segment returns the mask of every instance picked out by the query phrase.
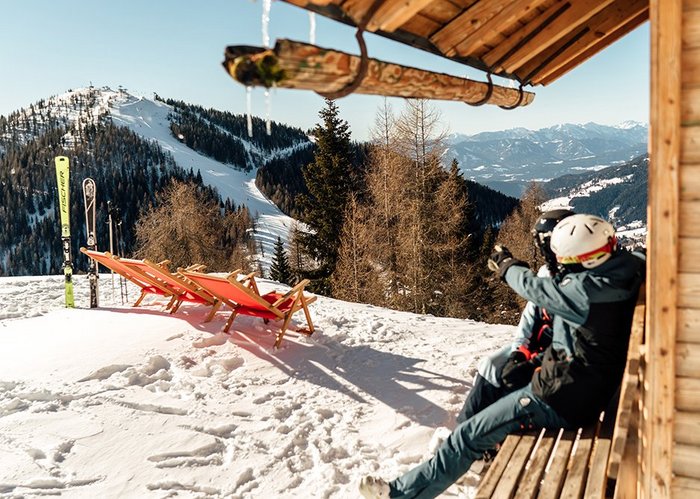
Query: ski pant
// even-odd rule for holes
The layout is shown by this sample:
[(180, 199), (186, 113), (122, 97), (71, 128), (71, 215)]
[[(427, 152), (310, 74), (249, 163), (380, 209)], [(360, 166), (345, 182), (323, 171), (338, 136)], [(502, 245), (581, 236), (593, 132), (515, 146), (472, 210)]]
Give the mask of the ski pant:
[(466, 472), (474, 461), (481, 458), (486, 450), (493, 449), (506, 438), (508, 434), (525, 429), (554, 428), (569, 427), (566, 421), (562, 418), (549, 406), (534, 395), (529, 384), (525, 387), (510, 393), (459, 425), (455, 429), (439, 448), (434, 456), (402, 476), (390, 482), (390, 497), (405, 499), (428, 499), (437, 497)]
[(503, 386), (497, 387), (492, 384), (479, 374), (477, 373), (474, 379), (473, 386), (468, 395), (463, 406), (456, 419), (457, 424), (461, 424), (476, 414), (506, 395), (511, 391)]

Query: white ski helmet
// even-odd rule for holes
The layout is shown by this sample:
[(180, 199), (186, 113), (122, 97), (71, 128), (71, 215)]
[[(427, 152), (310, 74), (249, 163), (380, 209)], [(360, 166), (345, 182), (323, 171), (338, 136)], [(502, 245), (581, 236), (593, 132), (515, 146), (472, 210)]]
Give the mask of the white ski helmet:
[(550, 243), (551, 248), (557, 258), (558, 262), (564, 265), (579, 264), (588, 269), (597, 267), (609, 259), (617, 247), (617, 241), (614, 228), (610, 223), (598, 217), (587, 214), (577, 214), (565, 218), (558, 223), (553, 230)]

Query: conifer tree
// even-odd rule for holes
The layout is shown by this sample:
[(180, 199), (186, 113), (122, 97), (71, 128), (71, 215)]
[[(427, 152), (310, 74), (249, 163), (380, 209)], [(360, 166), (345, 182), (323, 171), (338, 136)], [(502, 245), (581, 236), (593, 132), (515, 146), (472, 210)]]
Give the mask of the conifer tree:
[(313, 133), (316, 143), (314, 161), (302, 169), (309, 195), (302, 197), (303, 219), (312, 232), (304, 234), (301, 240), (304, 248), (315, 261), (318, 266), (309, 275), (314, 281), (314, 289), (318, 292), (329, 292), (329, 279), (336, 266), (344, 215), (348, 198), (354, 187), (353, 173), (350, 159), (351, 149), (349, 124), (340, 118), (338, 108), (332, 100), (326, 99), (326, 106), (318, 113), (322, 121), (315, 126)]
[(292, 285), (293, 278), (292, 271), (284, 246), (280, 237), (278, 237), (275, 244), (274, 253), (270, 270), (270, 275), (271, 279), (284, 284)]

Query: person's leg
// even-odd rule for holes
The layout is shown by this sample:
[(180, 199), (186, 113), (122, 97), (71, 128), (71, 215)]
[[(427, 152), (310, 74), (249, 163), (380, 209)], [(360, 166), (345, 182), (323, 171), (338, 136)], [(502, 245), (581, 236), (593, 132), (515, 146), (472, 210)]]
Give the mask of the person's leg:
[(462, 476), (469, 468), (473, 461), (480, 458), (486, 450), (491, 449), (510, 433), (523, 429), (567, 427), (567, 423), (546, 404), (535, 397), (529, 385), (502, 398), (457, 427), (432, 458), (389, 483), (391, 498), (412, 499), (431, 499), (436, 497)]
[(464, 422), (470, 418), (507, 394), (508, 390), (503, 387), (496, 387), (479, 374), (477, 373), (474, 379), (473, 386), (468, 395), (462, 408), (457, 416), (456, 421), (458, 425)]

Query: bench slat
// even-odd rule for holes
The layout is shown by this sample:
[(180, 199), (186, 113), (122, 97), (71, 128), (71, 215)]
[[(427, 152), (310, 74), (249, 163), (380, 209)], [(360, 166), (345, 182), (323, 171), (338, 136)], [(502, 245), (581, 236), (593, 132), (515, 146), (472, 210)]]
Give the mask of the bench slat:
[(540, 437), (529, 463), (526, 465), (526, 469), (516, 493), (515, 497), (519, 499), (534, 499), (538, 491), (541, 480), (545, 473), (546, 466), (560, 431), (548, 429), (550, 430), (542, 430)]
[(508, 436), (500, 448), (496, 458), (491, 465), (481, 482), (476, 495), (476, 499), (490, 499), (504, 471), (508, 465), (511, 457), (517, 446), (521, 436), (513, 434)]
[(567, 499), (579, 499), (583, 492), (584, 485), (586, 481), (592, 448), (596, 430), (595, 426), (589, 426), (582, 429), (579, 437), (575, 443), (575, 447), (572, 452), (569, 471), (568, 471), (560, 497)]
[(509, 498), (512, 497), (516, 485), (520, 479), (524, 468), (530, 456), (538, 436), (530, 433), (522, 436), (514, 452), (509, 461), (508, 466), (505, 470), (494, 492), (495, 497)]
[(561, 431), (561, 432), (554, 451), (547, 466), (538, 497), (540, 499), (553, 499), (558, 497), (563, 484), (563, 480), (566, 475), (570, 455), (577, 432), (572, 430)]

